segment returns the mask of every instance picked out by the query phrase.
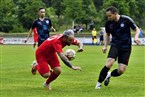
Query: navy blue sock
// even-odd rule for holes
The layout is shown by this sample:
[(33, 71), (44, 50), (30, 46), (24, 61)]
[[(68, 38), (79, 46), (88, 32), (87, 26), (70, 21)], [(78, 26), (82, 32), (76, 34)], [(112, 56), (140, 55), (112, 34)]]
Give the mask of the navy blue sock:
[(101, 71), (99, 77), (98, 82), (102, 83), (105, 79), (109, 70), (111, 69), (109, 68), (105, 66), (104, 66)]
[(116, 77), (120, 76), (122, 74), (119, 74), (117, 69), (116, 69), (111, 72), (111, 76)]

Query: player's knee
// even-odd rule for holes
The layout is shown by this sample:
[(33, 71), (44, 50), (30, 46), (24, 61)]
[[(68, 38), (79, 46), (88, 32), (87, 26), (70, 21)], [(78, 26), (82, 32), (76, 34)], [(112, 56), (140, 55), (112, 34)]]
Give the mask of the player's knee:
[(48, 78), (50, 75), (50, 73), (47, 73), (40, 75), (45, 78)]
[(56, 73), (54, 74), (60, 75), (62, 71), (61, 69), (58, 69), (54, 71)]
[(61, 67), (57, 67), (52, 70), (56, 73), (54, 74), (58, 74), (57, 75), (61, 74), (62, 70)]
[(118, 72), (120, 75), (124, 73), (126, 71), (123, 69), (119, 69)]
[(113, 64), (115, 61), (116, 60), (112, 58), (108, 58), (106, 62), (106, 67), (111, 68)]
[(127, 67), (127, 66), (123, 64), (119, 64), (118, 72), (119, 74), (123, 74), (125, 71)]

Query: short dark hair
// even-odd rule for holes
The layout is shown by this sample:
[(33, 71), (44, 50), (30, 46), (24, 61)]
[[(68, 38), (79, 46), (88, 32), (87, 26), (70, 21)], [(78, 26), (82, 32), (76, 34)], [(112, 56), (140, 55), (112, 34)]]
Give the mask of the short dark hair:
[(118, 9), (116, 7), (112, 6), (108, 7), (106, 10), (106, 12), (109, 11), (114, 14), (117, 13), (119, 13)]
[(42, 7), (41, 7), (37, 10), (40, 11), (42, 9), (46, 9)]

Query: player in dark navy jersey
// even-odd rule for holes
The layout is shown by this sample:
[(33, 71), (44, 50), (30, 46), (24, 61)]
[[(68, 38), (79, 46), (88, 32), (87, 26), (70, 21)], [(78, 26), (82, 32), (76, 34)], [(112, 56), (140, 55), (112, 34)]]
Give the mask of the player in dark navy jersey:
[[(109, 41), (109, 37), (111, 33), (112, 37), (111, 46), (109, 51), (107, 60), (105, 65), (102, 69), (99, 76), (98, 81), (96, 85), (95, 89), (99, 89), (101, 88), (101, 84), (104, 80), (104, 84), (106, 87), (109, 83), (110, 79), (110, 77), (117, 77), (124, 73), (127, 67), (129, 59), (131, 52), (131, 43), (132, 45), (131, 38), (131, 32), (130, 28), (132, 28), (136, 33), (134, 39), (134, 41), (137, 45), (141, 43), (140, 42), (138, 38), (139, 36), (139, 29), (135, 23), (130, 17), (123, 15), (119, 15), (117, 8), (116, 8), (112, 6), (106, 10), (106, 14), (108, 18), (108, 21), (107, 21), (105, 26), (106, 32), (104, 43), (104, 46), (102, 50), (104, 54), (107, 50), (107, 46)], [(118, 68), (113, 70), (112, 72), (108, 72), (112, 66), (116, 59), (118, 59)]]
[(48, 37), (49, 39), (50, 34), (49, 34), (51, 30), (55, 31), (55, 30), (52, 25), (51, 20), (45, 17), (45, 9), (43, 8), (39, 8), (38, 15), (39, 13), (39, 18), (34, 21), (31, 28), (29, 32), (26, 40), (24, 41), (27, 42), (28, 40), (28, 39), (34, 28), (36, 28), (38, 33), (38, 46), (40, 46)]

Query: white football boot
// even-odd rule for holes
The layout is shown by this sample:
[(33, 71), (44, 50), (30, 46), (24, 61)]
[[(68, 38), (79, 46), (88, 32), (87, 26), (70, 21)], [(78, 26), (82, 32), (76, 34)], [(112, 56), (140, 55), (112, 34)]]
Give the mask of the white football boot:
[(37, 70), (36, 68), (37, 62), (35, 61), (32, 62), (32, 67), (31, 71), (33, 75), (35, 75)]

